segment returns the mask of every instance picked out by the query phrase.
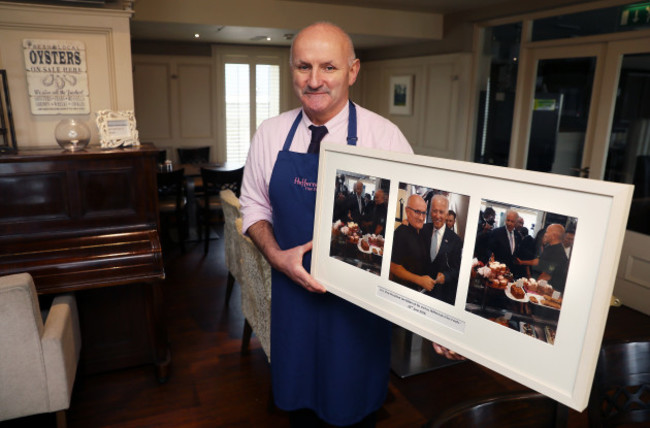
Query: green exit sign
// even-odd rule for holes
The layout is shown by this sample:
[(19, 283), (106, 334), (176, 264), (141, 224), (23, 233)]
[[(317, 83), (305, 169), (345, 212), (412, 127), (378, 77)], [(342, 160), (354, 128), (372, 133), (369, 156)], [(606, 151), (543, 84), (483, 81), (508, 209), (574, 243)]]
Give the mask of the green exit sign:
[(643, 3), (640, 3), (621, 7), (620, 22), (620, 26), (624, 27), (629, 26), (650, 26), (650, 2)]

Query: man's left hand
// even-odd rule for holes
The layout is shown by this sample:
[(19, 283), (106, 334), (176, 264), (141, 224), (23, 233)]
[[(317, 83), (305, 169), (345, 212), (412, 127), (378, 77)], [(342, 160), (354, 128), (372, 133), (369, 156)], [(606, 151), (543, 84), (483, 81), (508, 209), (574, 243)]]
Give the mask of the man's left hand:
[(436, 343), (432, 342), (433, 347), (437, 354), (444, 356), (448, 359), (451, 360), (462, 361), (467, 359), (451, 350)]

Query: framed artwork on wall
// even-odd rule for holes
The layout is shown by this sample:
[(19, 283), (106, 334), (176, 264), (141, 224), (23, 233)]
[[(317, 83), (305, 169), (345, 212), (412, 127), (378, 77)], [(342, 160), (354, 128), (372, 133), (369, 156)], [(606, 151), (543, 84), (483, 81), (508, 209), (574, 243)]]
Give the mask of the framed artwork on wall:
[(413, 75), (405, 75), (403, 76), (392, 76), (390, 79), (389, 106), (389, 113), (397, 115), (412, 115), (413, 81)]

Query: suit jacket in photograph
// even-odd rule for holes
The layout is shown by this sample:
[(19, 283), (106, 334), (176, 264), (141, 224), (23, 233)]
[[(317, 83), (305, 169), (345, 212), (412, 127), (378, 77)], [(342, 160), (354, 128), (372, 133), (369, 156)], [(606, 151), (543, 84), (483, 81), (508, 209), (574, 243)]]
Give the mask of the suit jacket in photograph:
[(359, 211), (359, 206), (356, 193), (352, 192), (348, 197), (348, 209), (353, 221), (358, 224), (363, 220), (363, 216), (366, 205), (362, 194), (361, 203), (362, 211)]
[(453, 305), (455, 300), (462, 255), (463, 240), (456, 233), (445, 227), (445, 231), (442, 238), (439, 249), (434, 260), (430, 261), (429, 251), (431, 244), (433, 229), (433, 224), (429, 223), (424, 225), (421, 232), (427, 251), (427, 273), (431, 278), (435, 279), (440, 271), (445, 277), (445, 284), (436, 284), (432, 292), (426, 292), (426, 294)]
[(492, 232), (490, 242), (490, 250), (494, 255), (495, 261), (506, 264), (506, 265), (517, 279), (525, 274), (525, 268), (522, 266), (515, 263), (521, 246), (521, 237), (517, 232), (513, 230), (515, 242), (515, 246), (514, 253), (511, 252), (506, 226), (496, 228)]

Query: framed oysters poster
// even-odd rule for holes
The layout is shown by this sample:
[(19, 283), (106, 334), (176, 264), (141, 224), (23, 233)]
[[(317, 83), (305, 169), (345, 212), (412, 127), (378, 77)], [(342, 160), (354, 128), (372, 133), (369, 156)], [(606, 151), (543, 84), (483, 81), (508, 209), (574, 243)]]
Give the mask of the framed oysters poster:
[(86, 52), (83, 41), (73, 40), (23, 39), (23, 50), (30, 104), (32, 115), (56, 115), (89, 114), (90, 108)]
[[(426, 338), (581, 412), (586, 407), (607, 317), (632, 196), (632, 185), (621, 184), (443, 159), (326, 143), (321, 146), (311, 274), (333, 293)], [(347, 190), (357, 185), (373, 196), (372, 212), (353, 220), (352, 211), (344, 202)], [(529, 230), (527, 240), (518, 224)], [(573, 237), (568, 249), (564, 238)], [(377, 227), (384, 215), (383, 227)]]

